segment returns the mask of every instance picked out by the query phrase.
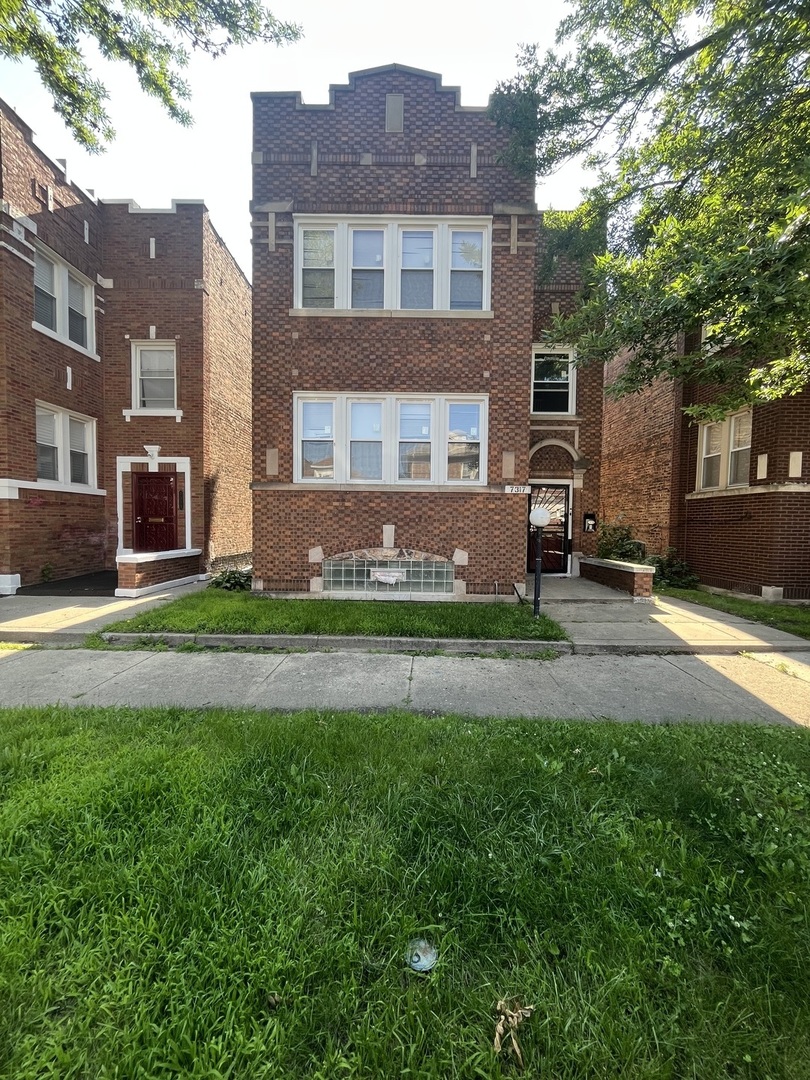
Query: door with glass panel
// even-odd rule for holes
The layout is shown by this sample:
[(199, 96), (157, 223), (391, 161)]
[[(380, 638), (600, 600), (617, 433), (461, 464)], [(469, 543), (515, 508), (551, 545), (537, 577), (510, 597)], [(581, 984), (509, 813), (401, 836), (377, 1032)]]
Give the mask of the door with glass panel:
[[(536, 507), (543, 507), (549, 512), (550, 518), (548, 525), (544, 527), (542, 538), (542, 572), (550, 574), (567, 574), (570, 549), (570, 487), (566, 484), (546, 484), (544, 485), (532, 485), (528, 509), (529, 513)], [(535, 570), (535, 554), (536, 534), (531, 524), (527, 520), (527, 570), (532, 574)]]

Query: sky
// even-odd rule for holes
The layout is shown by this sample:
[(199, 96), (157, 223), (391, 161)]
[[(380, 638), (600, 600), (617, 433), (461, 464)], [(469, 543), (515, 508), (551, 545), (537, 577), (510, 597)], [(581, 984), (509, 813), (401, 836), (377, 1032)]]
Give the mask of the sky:
[[(463, 105), (485, 105), (496, 84), (515, 75), (520, 44), (539, 43), (542, 49), (552, 46), (556, 25), (567, 10), (563, 0), (485, 0), (410, 0), (401, 8), (375, 0), (266, 0), (275, 17), (303, 25), (303, 40), (283, 47), (259, 45), (233, 50), (219, 60), (195, 56), (184, 73), (193, 93), (188, 105), (196, 121), (190, 129), (181, 127), (140, 90), (133, 74), (123, 65), (95, 59), (92, 68), (111, 93), (107, 105), (117, 137), (104, 154), (89, 155), (71, 137), (40, 84), (32, 64), (0, 60), (0, 94), (34, 131), (37, 143), (50, 158), (67, 158), (69, 178), (102, 198), (132, 198), (144, 208), (169, 206), (172, 199), (204, 199), (213, 223), (246, 274), (250, 277), (251, 91), (301, 91), (305, 103), (327, 103), (329, 85), (346, 83), (349, 72), (396, 63), (440, 73), (445, 86), (459, 86)], [(574, 164), (550, 179), (538, 188), (538, 207), (573, 208), (588, 177)]]

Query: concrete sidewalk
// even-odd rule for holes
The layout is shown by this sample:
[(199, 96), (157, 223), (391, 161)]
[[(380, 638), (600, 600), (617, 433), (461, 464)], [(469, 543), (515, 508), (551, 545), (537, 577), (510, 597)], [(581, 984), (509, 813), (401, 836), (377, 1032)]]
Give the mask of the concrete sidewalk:
[(0, 706), (51, 705), (234, 707), (280, 710), (384, 710), (401, 707), (429, 714), (452, 713), (484, 717), (639, 720), (649, 722), (703, 720), (810, 725), (810, 651), (788, 657), (764, 654), (737, 656), (562, 656), (552, 661), (413, 656), (354, 652), (266, 654), (21, 649), (0, 651)]
[[(653, 603), (635, 603), (626, 595), (585, 580), (551, 578), (543, 581), (542, 610), (564, 628), (572, 643), (558, 649), (582, 654), (667, 653), (808, 652), (810, 641), (737, 617), (675, 599), (659, 598)], [(0, 641), (62, 646), (83, 644), (87, 633), (103, 631), (106, 626), (205, 587), (204, 582), (137, 599), (96, 597), (76, 598), (15, 595), (0, 600)], [(511, 652), (522, 655), (547, 648), (541, 643), (521, 641), (482, 642), (475, 640), (452, 642), (434, 639), (325, 638), (320, 636), (243, 638), (232, 635), (164, 635), (156, 635), (176, 646), (188, 640), (215, 647), (251, 644), (266, 648), (281, 648), (400, 651), (441, 651), (458, 654)], [(115, 637), (122, 644), (144, 637), (136, 634), (132, 639)]]

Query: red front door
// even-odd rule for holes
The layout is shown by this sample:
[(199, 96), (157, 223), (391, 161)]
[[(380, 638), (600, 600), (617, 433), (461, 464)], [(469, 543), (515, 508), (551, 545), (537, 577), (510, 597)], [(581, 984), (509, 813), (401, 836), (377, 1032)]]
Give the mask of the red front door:
[(134, 523), (133, 536), (135, 552), (162, 551), (177, 549), (177, 473), (151, 473), (137, 472), (133, 474), (133, 501)]

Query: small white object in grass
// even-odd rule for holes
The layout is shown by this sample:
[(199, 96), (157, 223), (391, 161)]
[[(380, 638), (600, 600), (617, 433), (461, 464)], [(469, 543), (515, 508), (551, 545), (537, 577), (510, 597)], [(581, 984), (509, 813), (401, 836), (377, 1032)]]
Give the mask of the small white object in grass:
[(420, 972), (429, 972), (435, 965), (438, 958), (437, 949), (424, 939), (420, 938), (411, 941), (406, 952), (406, 963), (414, 970)]

